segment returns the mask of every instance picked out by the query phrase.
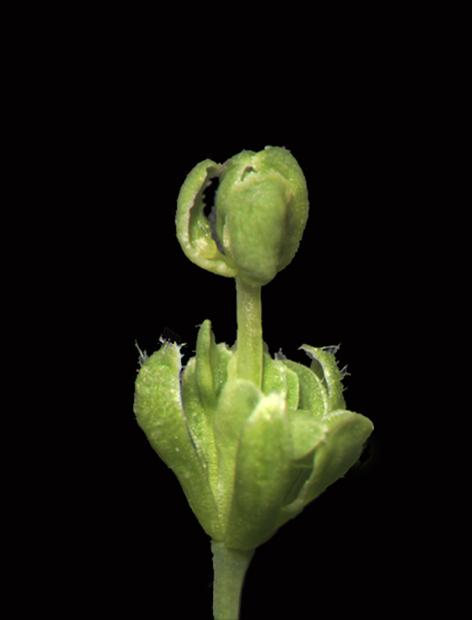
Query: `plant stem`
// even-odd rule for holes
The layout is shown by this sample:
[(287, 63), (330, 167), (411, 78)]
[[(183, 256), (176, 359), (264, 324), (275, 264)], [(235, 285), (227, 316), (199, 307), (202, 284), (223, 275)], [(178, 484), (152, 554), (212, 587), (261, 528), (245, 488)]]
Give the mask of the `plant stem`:
[(262, 382), (263, 354), (261, 305), (261, 286), (251, 286), (236, 276), (237, 308), (237, 373), (239, 378), (251, 380), (257, 387), (261, 388)]
[(214, 578), (213, 608), (214, 620), (239, 620), (239, 614), (241, 591), (245, 575), (256, 549), (246, 550), (240, 550), (227, 548), (224, 543), (212, 541), (211, 546), (213, 554)]

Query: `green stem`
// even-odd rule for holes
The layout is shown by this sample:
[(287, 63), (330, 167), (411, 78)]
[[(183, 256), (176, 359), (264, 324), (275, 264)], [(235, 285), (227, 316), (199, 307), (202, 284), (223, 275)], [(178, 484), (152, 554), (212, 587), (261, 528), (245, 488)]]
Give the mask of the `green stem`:
[(239, 378), (251, 380), (257, 387), (261, 388), (262, 382), (263, 354), (261, 305), (261, 286), (251, 286), (238, 277), (236, 279), (237, 303), (237, 374)]
[(214, 576), (214, 584), (213, 607), (214, 620), (238, 620), (242, 587), (245, 575), (249, 565), (255, 552), (255, 549), (247, 550), (240, 550), (227, 548), (224, 543), (212, 541), (211, 546), (213, 554)]

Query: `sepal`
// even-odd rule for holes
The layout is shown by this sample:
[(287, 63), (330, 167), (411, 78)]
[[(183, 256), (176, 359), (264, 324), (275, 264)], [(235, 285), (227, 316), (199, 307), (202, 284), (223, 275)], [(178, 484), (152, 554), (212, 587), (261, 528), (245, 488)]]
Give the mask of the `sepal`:
[(217, 494), (218, 478), (218, 459), (214, 436), (214, 419), (218, 398), (227, 378), (227, 367), (234, 354), (223, 344), (216, 344), (209, 320), (205, 320), (200, 327), (197, 339), (196, 355), (190, 359), (183, 371), (181, 380), (182, 400), (188, 423), (196, 448), (201, 460), (207, 468), (212, 490), (215, 498)]
[(230, 159), (223, 167), (220, 177), (220, 184), (216, 198), (216, 233), (226, 255), (232, 259), (238, 270), (238, 275), (252, 285), (262, 286), (269, 282), (292, 261), (298, 249), (307, 221), (309, 208), (306, 181), (300, 166), (287, 149), (267, 146), (262, 152), (244, 151)]
[(345, 401), (343, 395), (342, 376), (333, 353), (323, 349), (314, 347), (307, 345), (303, 345), (299, 348), (304, 350), (312, 360), (310, 368), (313, 373), (317, 376), (327, 391), (328, 401), (328, 411), (332, 411), (345, 408)]
[(218, 453), (218, 463), (219, 473), (217, 499), (219, 518), (224, 531), (230, 508), (234, 485), (236, 457), (242, 428), (263, 397), (263, 393), (250, 381), (241, 379), (235, 379), (227, 382), (222, 391), (215, 414), (214, 425), (214, 435)]
[(202, 268), (217, 274), (229, 277), (236, 277), (237, 271), (231, 259), (220, 252), (212, 234), (211, 225), (204, 213), (204, 191), (211, 184), (211, 179), (218, 176), (222, 170), (222, 166), (208, 159), (197, 164), (188, 175), (180, 190), (177, 203), (176, 226), (178, 240), (186, 256), (193, 262)]
[(287, 410), (294, 410), (299, 407), (300, 393), (300, 387), (297, 373), (292, 370), (285, 363), (278, 359), (273, 359), (266, 350), (264, 351), (263, 358), (263, 372), (262, 389), (264, 394), (268, 395), (273, 392), (278, 392), (287, 400)]
[(279, 394), (274, 393), (262, 399), (243, 427), (240, 438), (236, 461), (234, 488), (231, 506), (225, 530), (225, 545), (239, 549), (252, 549), (263, 543), (274, 527), (284, 499), (292, 483), (291, 446), (285, 399)]
[(323, 416), (322, 420), (328, 427), (326, 441), (322, 443), (315, 453), (314, 469), (306, 488), (301, 494), (301, 498), (305, 504), (310, 502), (318, 496), (329, 486), (347, 473), (360, 457), (364, 443), (373, 431), (373, 424), (369, 419), (360, 414), (344, 410), (337, 410)]
[(220, 531), (215, 503), (206, 469), (206, 463), (201, 460), (196, 448), (194, 439), (190, 432), (181, 399), (180, 384), (181, 357), (179, 347), (172, 343), (166, 343), (143, 363), (136, 381), (134, 410), (139, 424), (157, 454), (177, 476), (192, 509), (207, 534), (218, 539)]
[(328, 410), (329, 403), (328, 400), (328, 393), (321, 380), (311, 369), (299, 363), (288, 360), (283, 360), (283, 364), (290, 370), (295, 373), (298, 379), (299, 387), (299, 403), (298, 405), (300, 409), (309, 410), (315, 418), (321, 418)]
[(369, 419), (359, 414), (344, 410), (339, 410), (325, 415), (322, 419), (327, 428), (327, 435), (314, 452), (313, 468), (300, 490), (297, 497), (282, 508), (277, 524), (277, 528), (301, 512), (305, 506), (316, 498), (329, 486), (337, 480), (345, 475), (358, 459), (363, 449), (363, 445), (373, 430), (373, 424)]
[(312, 411), (300, 409), (289, 413), (290, 432), (292, 443), (292, 450), (291, 457), (294, 467), (313, 468), (313, 453), (320, 444), (325, 441), (328, 431), (328, 425), (314, 417)]

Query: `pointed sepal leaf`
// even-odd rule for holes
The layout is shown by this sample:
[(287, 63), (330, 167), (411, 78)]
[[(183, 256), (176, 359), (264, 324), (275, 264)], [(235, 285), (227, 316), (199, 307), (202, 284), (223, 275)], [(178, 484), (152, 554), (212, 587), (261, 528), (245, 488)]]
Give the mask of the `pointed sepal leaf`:
[(287, 400), (287, 409), (292, 410), (297, 409), (299, 405), (300, 393), (300, 389), (298, 375), (285, 364), (285, 361), (278, 359), (273, 359), (268, 352), (264, 351), (263, 362), (263, 376), (262, 389), (264, 394), (268, 395), (273, 392), (277, 391)]
[(328, 431), (326, 439), (315, 452), (315, 457), (313, 473), (304, 490), (300, 495), (305, 504), (311, 501), (323, 492), (327, 487), (346, 474), (359, 458), (365, 442), (374, 429), (371, 421), (363, 415), (344, 410), (338, 410), (324, 416), (323, 420), (328, 427)]
[(250, 381), (242, 379), (234, 379), (227, 382), (222, 391), (215, 414), (214, 425), (214, 435), (218, 453), (218, 463), (219, 473), (217, 498), (219, 518), (224, 528), (230, 508), (234, 484), (236, 457), (242, 428), (263, 397), (263, 393)]
[(202, 268), (217, 274), (229, 277), (237, 276), (237, 271), (231, 259), (220, 252), (212, 234), (212, 227), (204, 212), (205, 203), (204, 198), (205, 189), (210, 185), (211, 179), (218, 176), (222, 170), (222, 166), (208, 159), (197, 164), (188, 175), (182, 186), (178, 197), (176, 219), (177, 238), (186, 256), (193, 262)]
[(242, 429), (237, 456), (233, 498), (225, 532), (225, 545), (240, 549), (252, 549), (264, 542), (273, 530), (279, 512), (292, 480), (291, 458), (291, 446), (285, 399), (280, 394), (274, 393), (262, 399)]
[(287, 149), (268, 146), (261, 152), (244, 151), (228, 160), (222, 169), (216, 201), (216, 232), (226, 256), (231, 257), (238, 270), (238, 275), (252, 285), (263, 286), (269, 282), (292, 261), (297, 251), (307, 222), (309, 207), (306, 180), (298, 163)]
[(335, 358), (334, 354), (329, 351), (307, 345), (303, 345), (300, 349), (304, 350), (312, 360), (311, 369), (320, 380), (326, 389), (328, 396), (328, 411), (332, 411), (345, 408), (345, 403), (343, 393), (342, 377)]
[(185, 367), (181, 376), (181, 384), (182, 398), (189, 428), (201, 461), (207, 469), (212, 488), (215, 498), (217, 494), (218, 476), (218, 460), (214, 436), (214, 418), (218, 397), (227, 378), (227, 367), (234, 354), (224, 344), (216, 345), (212, 331), (210, 320), (205, 320), (200, 327), (197, 340), (196, 355), (190, 359)]
[(309, 368), (299, 363), (288, 360), (283, 360), (283, 364), (289, 369), (296, 373), (299, 383), (299, 408), (311, 411), (314, 417), (321, 418), (328, 410), (328, 393), (321, 379)]
[(138, 423), (146, 435), (152, 446), (159, 456), (177, 476), (191, 507), (207, 534), (213, 537), (220, 535), (216, 506), (206, 470), (198, 455), (193, 439), (189, 430), (181, 399), (180, 384), (181, 356), (177, 344), (167, 343), (144, 362), (137, 377), (134, 408)]
[(314, 417), (312, 411), (300, 409), (298, 410), (289, 412), (290, 433), (292, 442), (292, 459), (296, 467), (313, 467), (313, 452), (326, 438), (328, 431), (328, 426), (324, 423)]
[(200, 327), (198, 334), (195, 359), (196, 359), (196, 379), (201, 400), (205, 408), (213, 417), (217, 404), (217, 400), (220, 392), (226, 380), (227, 365), (232, 354), (228, 350), (224, 350), (216, 344), (209, 320), (205, 320)]
[(313, 471), (302, 487), (296, 499), (282, 509), (277, 525), (279, 527), (288, 520), (299, 514), (306, 505), (320, 495), (329, 486), (337, 480), (345, 475), (358, 459), (363, 449), (363, 445), (373, 430), (373, 424), (368, 418), (353, 412), (344, 410), (333, 412), (324, 416), (322, 420), (326, 425), (328, 430), (325, 440), (319, 444), (314, 453)]

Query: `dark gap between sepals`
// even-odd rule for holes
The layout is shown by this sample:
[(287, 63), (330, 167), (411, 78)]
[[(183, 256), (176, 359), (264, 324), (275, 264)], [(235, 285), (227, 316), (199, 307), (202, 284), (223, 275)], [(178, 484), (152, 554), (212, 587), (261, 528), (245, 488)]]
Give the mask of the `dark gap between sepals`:
[(225, 255), (224, 249), (216, 233), (216, 196), (218, 189), (219, 181), (219, 177), (213, 177), (203, 192), (203, 197), (204, 207), (203, 212), (210, 224), (211, 236), (221, 254)]

